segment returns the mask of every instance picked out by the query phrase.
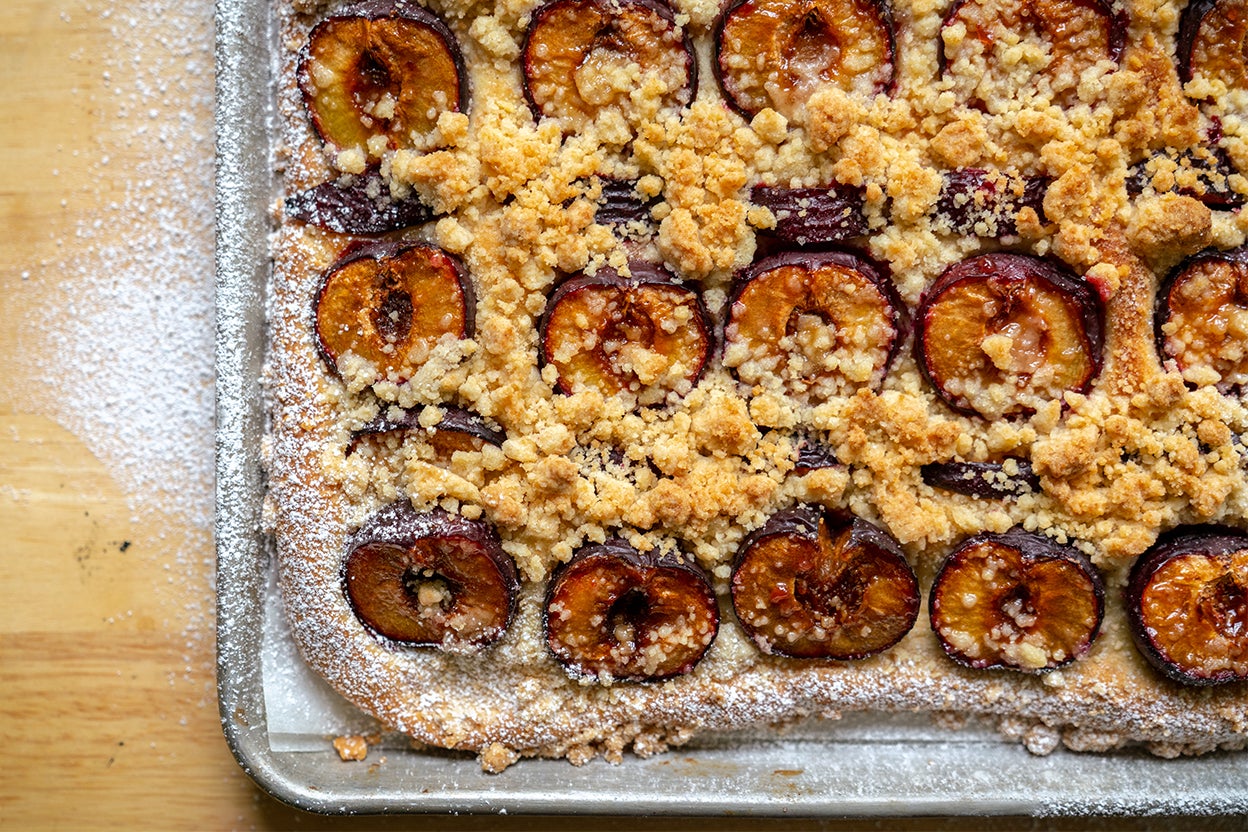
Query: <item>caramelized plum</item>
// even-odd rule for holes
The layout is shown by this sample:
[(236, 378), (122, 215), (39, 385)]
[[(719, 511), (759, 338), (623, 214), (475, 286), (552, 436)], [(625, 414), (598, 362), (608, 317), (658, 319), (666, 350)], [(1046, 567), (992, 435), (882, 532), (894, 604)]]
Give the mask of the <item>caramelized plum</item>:
[(739, 276), (726, 313), (724, 365), (734, 370), (740, 380), (753, 386), (778, 377), (790, 393), (812, 393), (819, 398), (853, 393), (859, 387), (880, 385), (903, 340), (909, 322), (904, 306), (887, 274), (863, 258), (844, 251), (788, 252), (761, 260)]
[(1185, 84), (1197, 77), (1224, 84), (1227, 90), (1248, 89), (1248, 3), (1244, 0), (1189, 0), (1181, 16), (1176, 47), (1176, 56), (1180, 80)]
[(1066, 391), (1085, 392), (1101, 368), (1103, 343), (1103, 304), (1094, 288), (1053, 263), (1026, 255), (995, 253), (976, 256), (950, 266), (925, 294), (917, 313), (916, 356), (921, 370), (947, 405), (961, 412), (991, 418), (1032, 412), (1041, 403), (1061, 398)]
[(1241, 531), (1212, 526), (1184, 527), (1165, 535), (1136, 561), (1129, 577), (1126, 598), (1128, 619), (1135, 642), (1142, 655), (1166, 676), (1188, 685), (1207, 685), (1248, 680), (1248, 535)]
[(921, 477), (927, 485), (965, 495), (986, 499), (996, 499), (1013, 497), (1041, 491), (1040, 479), (1034, 472), (1029, 461), (1018, 459), (1011, 459), (1004, 462), (967, 462), (949, 461), (926, 464), (921, 467)]
[(946, 172), (936, 207), (936, 222), (947, 226), (949, 231), (955, 234), (997, 238), (1018, 234), (1017, 215), (1023, 208), (1031, 208), (1042, 223), (1045, 219), (1042, 203), (1050, 181), (1047, 177), (1029, 177), (1015, 176), (979, 169), (967, 168)]
[(733, 0), (718, 18), (714, 33), (716, 54), (715, 71), (728, 105), (747, 119), (769, 107), (793, 121), (803, 121), (807, 101), (818, 88), (829, 85), (866, 97), (892, 89), (895, 77), (895, 38), (891, 12), (884, 0)]
[(869, 229), (864, 210), (864, 199), (861, 189), (840, 187), (824, 188), (784, 188), (759, 185), (752, 188), (751, 201), (770, 210), (777, 221), (772, 229), (759, 229), (759, 234), (797, 245), (839, 242), (866, 234)]
[(1159, 290), (1155, 326), (1158, 351), (1165, 361), (1172, 362), (1190, 384), (1215, 384), (1224, 391), (1248, 385), (1248, 246), (1229, 251), (1206, 250), (1184, 261), (1168, 275)]
[(1134, 197), (1150, 186), (1160, 193), (1176, 193), (1197, 199), (1213, 210), (1230, 210), (1244, 204), (1245, 196), (1232, 190), (1228, 177), (1236, 173), (1228, 152), (1223, 148), (1216, 146), (1205, 146), (1177, 151), (1168, 149), (1160, 152), (1131, 166), (1126, 181), (1128, 192)]
[(360, 148), (376, 159), (384, 150), (418, 147), (435, 126), (439, 113), (467, 109), (468, 89), (463, 59), (456, 39), (445, 23), (430, 11), (409, 0), (368, 0), (344, 9), (316, 25), (300, 57), (297, 80), (313, 125), (324, 141), (340, 149)]
[(803, 436), (797, 440), (798, 457), (792, 473), (798, 477), (809, 473), (814, 470), (833, 467), (840, 464), (833, 450), (827, 445), (808, 436)]
[(292, 218), (337, 233), (367, 235), (379, 234), (427, 222), (433, 218), (434, 212), (413, 193), (405, 198), (394, 198), (378, 167), (371, 167), (364, 174), (354, 175), (349, 174), (290, 196), (285, 201), (285, 212)]
[[(484, 444), (500, 446), (506, 438), (505, 434), (489, 426), (479, 414), (459, 407), (444, 404), (439, 406), (443, 417), (426, 433), (426, 440), (434, 449), (448, 458), (456, 451), (479, 451)], [(353, 442), (365, 436), (397, 431), (412, 430), (426, 431), (419, 421), (421, 408), (405, 409), (393, 406), (382, 410), (376, 417), (352, 433)]]
[(679, 283), (664, 268), (638, 260), (629, 263), (629, 278), (608, 267), (600, 268), (595, 276), (578, 276), (558, 286), (539, 325), (542, 363), (554, 365), (558, 372), (558, 388), (566, 394), (592, 388), (607, 396), (625, 394), (644, 406), (664, 403), (670, 395), (684, 396), (700, 379), (711, 348), (710, 324), (698, 293)]
[(604, 681), (658, 681), (687, 673), (698, 663), (717, 635), (719, 623), (718, 605), (709, 580), (702, 568), (674, 553), (640, 552), (624, 540), (616, 538), (583, 547), (553, 575), (547, 591), (544, 615), (546, 641), (551, 652), (573, 677), (594, 677)]
[(420, 514), (406, 501), (390, 505), (374, 516), (353, 536), (344, 565), (344, 590), (353, 611), (368, 628), (385, 638), (402, 644), (433, 646), (452, 652), (470, 652), (495, 641), (505, 632), (516, 612), (519, 582), (515, 564), (503, 550), (497, 534), (491, 525), (438, 509)]
[[(1011, 99), (1023, 94), (1052, 93), (1060, 103), (1072, 99), (1083, 73), (1102, 60), (1119, 61), (1125, 44), (1127, 17), (1116, 13), (1108, 0), (957, 0), (942, 23), (939, 62), (941, 73), (954, 78), (954, 89), (967, 104), (993, 112), (1011, 105)], [(999, 89), (1015, 89), (1015, 97), (999, 95)], [(1019, 43), (1029, 47), (1020, 54)]]
[(654, 201), (643, 199), (638, 193), (635, 182), (610, 179), (603, 179), (601, 200), (595, 214), (595, 223), (607, 225), (624, 225), (634, 222), (644, 222), (650, 219), (650, 208)]
[(340, 370), (339, 362), (347, 352), (372, 363), (381, 377), (401, 382), (425, 362), (434, 346), (445, 337), (460, 339), (472, 336), (475, 301), (470, 280), (457, 260), (436, 247), (425, 244), (378, 242), (352, 248), (328, 270), (315, 304), (315, 321), (320, 351), (332, 369)]
[(731, 581), (732, 601), (739, 623), (763, 653), (793, 657), (848, 660), (866, 657), (887, 650), (907, 634), (917, 619), (921, 599), (917, 580), (897, 542), (881, 529), (859, 518), (835, 519), (821, 507), (805, 505), (777, 513), (744, 540), (739, 549)]
[(523, 90), (535, 119), (546, 117), (558, 119), (567, 132), (575, 132), (609, 108), (618, 108), (629, 121), (654, 120), (662, 109), (685, 106), (692, 101), (696, 83), (696, 63), (691, 42), (676, 23), (674, 11), (663, 0), (554, 0), (533, 12), (522, 48)]
[(930, 597), (931, 625), (944, 651), (957, 662), (972, 668), (1008, 668), (1033, 672), (1051, 670), (1085, 656), (1097, 636), (1104, 614), (1104, 590), (1101, 578), (1087, 557), (1076, 549), (1017, 528), (1003, 534), (984, 533), (968, 539), (944, 561), (934, 581)]

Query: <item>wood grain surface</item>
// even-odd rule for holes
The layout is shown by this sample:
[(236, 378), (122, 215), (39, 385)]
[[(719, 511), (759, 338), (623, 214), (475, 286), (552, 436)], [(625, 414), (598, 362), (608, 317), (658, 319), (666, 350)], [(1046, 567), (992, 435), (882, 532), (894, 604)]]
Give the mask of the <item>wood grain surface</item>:
[[(215, 702), (211, 517), (211, 397), (192, 380), (173, 389), (150, 390), (186, 423), (205, 427), (188, 442), (196, 465), (182, 503), (164, 509), (146, 488), (139, 494), (123, 458), (94, 431), (111, 429), (138, 403), (121, 395), (92, 401), (80, 381), (113, 365), (107, 340), (92, 351), (91, 315), (135, 314), (124, 291), (102, 308), (81, 309), (82, 291), (100, 269), (116, 268), (120, 252), (138, 252), (124, 262), (133, 266), (149, 247), (153, 222), (177, 245), (205, 255), (173, 258), (171, 266), (196, 273), (171, 275), (206, 299), (211, 291), (211, 176), (164, 191), (150, 160), (161, 153), (188, 171), (211, 170), (212, 8), (208, 0), (4, 0), (0, 23), (0, 351), (0, 598), (0, 742), (9, 755), (0, 778), (0, 826), (9, 829), (336, 829), (461, 828), (720, 829), (726, 821), (514, 818), (320, 818), (285, 807), (256, 788), (235, 763), (222, 737)], [(833, 828), (964, 829), (966, 820), (915, 819), (881, 824), (851, 821), (734, 823), (737, 828)], [(977, 828), (1141, 828), (1144, 823), (1079, 819), (1058, 823), (1000, 819), (980, 821)], [(137, 459), (146, 477), (187, 477), (185, 454), (168, 460)], [(1164, 823), (1164, 828), (1242, 828), (1242, 818)], [(161, 321), (135, 322), (136, 337), (160, 336)], [(205, 311), (199, 341), (211, 353), (211, 311)]]

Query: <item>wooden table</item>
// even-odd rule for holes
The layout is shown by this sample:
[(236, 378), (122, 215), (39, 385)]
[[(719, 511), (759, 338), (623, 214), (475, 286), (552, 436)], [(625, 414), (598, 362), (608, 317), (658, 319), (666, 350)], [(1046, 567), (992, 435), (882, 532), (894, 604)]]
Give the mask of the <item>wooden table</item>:
[[(325, 819), (286, 808), (257, 789), (235, 764), (221, 734), (215, 698), (211, 518), (211, 179), (212, 11), (208, 0), (5, 0), (0, 26), (0, 350), (0, 530), (0, 738), (10, 757), (0, 777), (0, 826), (7, 828), (239, 829), (405, 828), (449, 824), (463, 829), (573, 826), (544, 819)], [(145, 390), (118, 368), (117, 333), (128, 329), (131, 315), (136, 338), (152, 338), (119, 354), (142, 369), (158, 366), (143, 349), (171, 351), (173, 388)], [(131, 277), (169, 295), (160, 301), (204, 306), (172, 318), (202, 328), (198, 333), (161, 333), (171, 324), (134, 307), (134, 293), (108, 281)], [(158, 438), (132, 460), (116, 434), (132, 410)], [(885, 825), (891, 828), (966, 828), (966, 822), (932, 819)], [(162, 396), (174, 422), (164, 423), (135, 396)], [(178, 485), (178, 497), (164, 506), (148, 485), (162, 479)], [(163, 152), (178, 172), (166, 188), (152, 159)], [(654, 828), (722, 828), (723, 822), (654, 822)], [(598, 829), (636, 829), (636, 820), (597, 820)], [(870, 828), (876, 825), (833, 822), (820, 828)], [(168, 263), (143, 263), (153, 253)]]

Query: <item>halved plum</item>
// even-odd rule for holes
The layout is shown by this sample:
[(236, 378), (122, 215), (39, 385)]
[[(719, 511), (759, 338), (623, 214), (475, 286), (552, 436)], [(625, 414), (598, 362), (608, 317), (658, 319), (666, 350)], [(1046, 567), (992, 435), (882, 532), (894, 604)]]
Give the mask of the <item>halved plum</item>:
[(701, 659), (719, 632), (719, 609), (708, 575), (694, 562), (672, 551), (660, 553), (657, 548), (643, 553), (622, 539), (612, 538), (601, 544), (584, 545), (568, 562), (557, 569), (547, 589), (543, 618), (546, 642), (552, 654), (574, 678), (596, 678), (602, 681), (658, 681), (689, 673)]
[(1232, 190), (1228, 178), (1236, 173), (1229, 154), (1224, 148), (1214, 145), (1177, 150), (1169, 149), (1155, 153), (1131, 166), (1126, 181), (1128, 193), (1135, 197), (1151, 185), (1156, 192), (1181, 194), (1198, 200), (1213, 210), (1231, 210), (1244, 204), (1245, 196)]
[(787, 188), (759, 185), (751, 190), (751, 203), (770, 209), (776, 221), (774, 228), (759, 230), (759, 234), (797, 245), (840, 242), (867, 234), (869, 228), (864, 211), (864, 197), (861, 189), (837, 186), (826, 188)]
[(798, 456), (792, 472), (795, 476), (801, 476), (816, 470), (834, 467), (840, 463), (833, 449), (826, 444), (809, 436), (802, 436), (797, 439)]
[(1051, 180), (1047, 177), (1025, 177), (971, 168), (949, 171), (945, 175), (935, 211), (936, 223), (947, 225), (950, 233), (996, 238), (1018, 234), (1017, 215), (1023, 208), (1031, 208), (1041, 222), (1045, 221), (1043, 206), (1044, 197)]
[(866, 98), (892, 89), (895, 79), (895, 34), (890, 8), (884, 0), (733, 0), (720, 15), (714, 30), (716, 76), (729, 106), (748, 120), (766, 107), (800, 123), (810, 96), (822, 86), (834, 86)]
[(419, 513), (405, 500), (378, 511), (351, 539), (343, 569), (343, 588), (352, 610), (364, 625), (382, 637), (401, 644), (438, 647), (449, 652), (472, 652), (499, 639), (508, 627), (517, 609), (519, 581), (515, 564), (504, 551), (492, 525), (438, 509)]
[(850, 394), (859, 388), (879, 386), (903, 341), (909, 324), (907, 312), (890, 278), (877, 266), (864, 258), (845, 251), (788, 252), (763, 259), (745, 270), (738, 278), (725, 314), (724, 362), (745, 384), (756, 385), (779, 378), (791, 394), (812, 393), (816, 398)]
[(428, 431), (419, 421), (421, 408), (402, 409), (395, 406), (383, 409), (377, 416), (351, 434), (353, 443), (366, 436), (398, 431), (418, 430), (425, 434), (426, 441), (441, 455), (448, 458), (456, 451), (479, 451), (486, 444), (500, 446), (506, 438), (505, 434), (489, 426), (479, 414), (456, 406), (443, 404), (438, 406), (442, 413), (442, 418)]
[(1248, 89), (1248, 2), (1244, 0), (1189, 0), (1181, 15), (1176, 48), (1177, 67), (1180, 79), (1185, 84), (1198, 76), (1210, 81), (1221, 81), (1228, 90)]
[(389, 185), (382, 176), (378, 167), (373, 166), (361, 174), (348, 174), (287, 197), (284, 204), (286, 214), (292, 218), (336, 233), (366, 235), (380, 234), (428, 222), (435, 213), (413, 193), (404, 198), (393, 198)]
[(373, 363), (380, 377), (396, 381), (405, 380), (427, 360), (432, 349), (444, 336), (459, 339), (472, 337), (476, 304), (471, 282), (459, 261), (435, 246), (417, 243), (373, 242), (350, 248), (327, 272), (315, 303), (315, 326), (320, 350), (328, 365), (338, 373), (342, 357), (349, 353)]
[(522, 47), (523, 91), (535, 119), (557, 118), (570, 133), (593, 121), (599, 113), (610, 108), (621, 108), (626, 118), (632, 114), (652, 120), (661, 109), (687, 106), (694, 98), (697, 68), (691, 41), (676, 22), (675, 12), (662, 0), (554, 0), (533, 12)]
[(1142, 656), (1169, 678), (1187, 685), (1207, 685), (1248, 681), (1248, 534), (1238, 530), (1212, 526), (1181, 527), (1165, 535), (1136, 561), (1129, 578), (1126, 593), (1127, 612), (1133, 638)]
[(986, 499), (1000, 499), (1020, 496), (1029, 493), (1038, 493), (1041, 489), (1040, 477), (1035, 474), (1030, 462), (1020, 459), (1011, 459), (1006, 462), (977, 462), (949, 461), (932, 463), (921, 466), (920, 473), (925, 484), (964, 495)]
[[(1116, 11), (1108, 0), (957, 0), (942, 22), (938, 63), (942, 76), (956, 76), (956, 90), (967, 104), (990, 111), (1009, 104), (1013, 97), (994, 94), (1004, 87), (1018, 92), (1034, 88), (1040, 78), (1061, 99), (1074, 92), (1084, 72), (1102, 60), (1119, 61), (1123, 52), (1128, 21), (1125, 14)], [(1032, 43), (1036, 47), (1020, 57), (1017, 47), (1018, 43)]]
[(604, 225), (624, 225), (634, 222), (645, 222), (651, 219), (650, 209), (656, 200), (642, 199), (636, 188), (636, 182), (603, 178), (601, 190), (601, 199), (595, 213), (595, 222)]
[(1157, 295), (1155, 330), (1158, 351), (1165, 362), (1171, 361), (1188, 382), (1194, 384), (1214, 384), (1227, 391), (1248, 385), (1248, 246), (1226, 251), (1208, 249), (1189, 258), (1174, 269), (1162, 283)]
[(860, 519), (834, 516), (820, 506), (805, 505), (775, 513), (763, 526), (747, 536), (738, 550), (731, 582), (733, 608), (742, 627), (762, 652), (789, 657), (852, 660), (877, 654), (895, 645), (912, 629), (919, 612), (920, 594), (917, 580), (898, 543), (879, 527)]
[(629, 263), (630, 276), (626, 277), (610, 267), (601, 267), (594, 276), (580, 275), (557, 287), (539, 324), (540, 362), (553, 365), (558, 371), (558, 389), (566, 394), (594, 388), (606, 396), (621, 394), (634, 397), (641, 406), (664, 403), (670, 395), (683, 396), (699, 381), (711, 350), (711, 327), (698, 292), (680, 283), (663, 267), (636, 259)]
[(1104, 614), (1104, 586), (1098, 572), (1083, 552), (1043, 536), (1016, 528), (1003, 534), (986, 533), (970, 538), (951, 553), (940, 568), (930, 591), (930, 623), (944, 651), (956, 662), (972, 668), (1007, 668), (1030, 672), (1049, 671), (1084, 657), (1099, 633)]
[(953, 410), (992, 418), (1029, 413), (1045, 402), (1060, 399), (1066, 391), (1086, 392), (1102, 366), (1104, 305), (1093, 287), (1054, 263), (1029, 255), (990, 252), (952, 264), (925, 294), (916, 316), (916, 358), (921, 370), (938, 394)]
[(368, 0), (341, 10), (315, 26), (299, 58), (298, 81), (310, 119), (322, 140), (340, 149), (360, 148), (376, 159), (379, 149), (409, 148), (420, 144), (420, 138), (432, 130), (440, 113), (465, 111), (468, 104), (468, 83), (463, 58), (454, 34), (437, 15), (409, 0)]

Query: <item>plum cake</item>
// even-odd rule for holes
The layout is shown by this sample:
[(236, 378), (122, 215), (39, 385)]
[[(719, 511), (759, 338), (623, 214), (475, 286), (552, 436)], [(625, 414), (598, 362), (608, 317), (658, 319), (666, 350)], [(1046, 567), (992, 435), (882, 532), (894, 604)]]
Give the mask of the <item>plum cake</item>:
[(282, 599), (302, 654), (344, 697), (423, 744), (477, 753), (491, 771), (530, 755), (585, 760), (657, 753), (698, 733), (864, 710), (978, 714), (1037, 752), (1142, 746), (1164, 757), (1248, 746), (1248, 160), (1248, 3), (1243, 0), (364, 0), (281, 4), (279, 201), (270, 297), (268, 525), (277, 545)]

